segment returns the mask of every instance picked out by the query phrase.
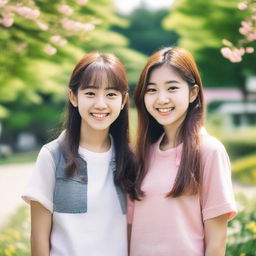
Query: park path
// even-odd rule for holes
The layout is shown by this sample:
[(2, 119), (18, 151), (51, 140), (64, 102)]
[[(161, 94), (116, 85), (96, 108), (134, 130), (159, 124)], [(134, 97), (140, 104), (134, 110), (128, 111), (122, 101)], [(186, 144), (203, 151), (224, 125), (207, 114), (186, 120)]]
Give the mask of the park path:
[(8, 220), (9, 215), (13, 214), (18, 206), (26, 203), (21, 199), (21, 195), (28, 180), (32, 172), (34, 164), (30, 163), (28, 164), (16, 164), (0, 165), (0, 204), (1, 202), (0, 211), (0, 229)]
[[(33, 162), (28, 164), (18, 164), (0, 165), (0, 200), (1, 204), (0, 211), (0, 229), (8, 221), (8, 217), (15, 212), (18, 206), (26, 203), (21, 199), (21, 195), (28, 180), (32, 172), (34, 166)], [(246, 186), (235, 182), (233, 183), (234, 193), (244, 193), (247, 197), (251, 198), (255, 196), (256, 198), (256, 186)]]

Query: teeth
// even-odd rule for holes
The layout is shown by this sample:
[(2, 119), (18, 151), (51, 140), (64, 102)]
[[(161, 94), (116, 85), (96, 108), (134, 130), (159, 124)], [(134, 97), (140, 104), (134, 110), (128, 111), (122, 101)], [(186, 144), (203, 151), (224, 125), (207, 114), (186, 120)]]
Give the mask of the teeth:
[(163, 113), (168, 112), (174, 109), (173, 107), (169, 108), (159, 108), (157, 109), (158, 111)]
[(102, 118), (107, 116), (109, 114), (100, 114), (92, 113), (91, 115), (98, 118)]

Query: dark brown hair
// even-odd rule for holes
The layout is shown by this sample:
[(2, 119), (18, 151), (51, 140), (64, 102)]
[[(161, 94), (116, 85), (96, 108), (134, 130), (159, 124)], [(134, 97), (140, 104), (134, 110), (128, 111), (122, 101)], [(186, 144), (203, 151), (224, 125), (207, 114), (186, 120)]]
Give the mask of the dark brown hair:
[(167, 196), (177, 197), (188, 191), (193, 194), (197, 193), (199, 188), (201, 167), (200, 162), (200, 154), (199, 150), (200, 144), (200, 140), (199, 131), (203, 124), (204, 106), (204, 102), (202, 88), (202, 84), (198, 69), (193, 57), (187, 50), (179, 47), (173, 48), (165, 48), (158, 51), (148, 58), (149, 59), (141, 74), (139, 81), (135, 89), (134, 98), (138, 113), (138, 128), (135, 149), (137, 160), (137, 175), (135, 187), (136, 193), (140, 197), (144, 195), (144, 193), (141, 189), (141, 185), (147, 171), (148, 166), (147, 166), (149, 150), (150, 145), (156, 142), (164, 132), (163, 128), (147, 111), (144, 101), (144, 97), (151, 72), (156, 68), (165, 65), (173, 68), (187, 83), (191, 91), (195, 85), (198, 85), (199, 91), (196, 99), (191, 103), (189, 105), (186, 116), (178, 131), (176, 138), (183, 143), (181, 160), (180, 164), (173, 188), (171, 190)]
[[(108, 81), (108, 87), (113, 88), (121, 92), (123, 96), (123, 100), (128, 91), (128, 84), (125, 69), (123, 65), (115, 55), (111, 54), (101, 54), (97, 52), (93, 52), (86, 55), (78, 62), (73, 71), (69, 83), (69, 87), (76, 96), (79, 88), (84, 89), (92, 83), (97, 86), (101, 86), (103, 81)], [(131, 185), (134, 178), (134, 157), (129, 147), (129, 127), (128, 120), (129, 98), (118, 117), (111, 125), (109, 131), (113, 138), (115, 150), (116, 170), (114, 175), (114, 179), (117, 184), (122, 185), (120, 186), (131, 194)], [(69, 100), (68, 102), (65, 126), (66, 131), (63, 143), (63, 154), (67, 161), (66, 171), (68, 176), (72, 176), (77, 170), (78, 163), (77, 162), (79, 142), (80, 142), (80, 134), (81, 118), (77, 107), (74, 107)]]

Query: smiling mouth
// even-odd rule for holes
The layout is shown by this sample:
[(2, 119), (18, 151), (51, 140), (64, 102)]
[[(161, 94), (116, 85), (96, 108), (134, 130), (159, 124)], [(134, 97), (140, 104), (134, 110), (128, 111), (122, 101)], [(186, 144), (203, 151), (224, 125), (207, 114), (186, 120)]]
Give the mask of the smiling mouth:
[(105, 119), (109, 114), (110, 113), (90, 113), (90, 114), (94, 119), (99, 120)]
[(161, 114), (167, 114), (174, 110), (176, 108), (174, 107), (171, 107), (167, 108), (156, 108), (157, 111)]

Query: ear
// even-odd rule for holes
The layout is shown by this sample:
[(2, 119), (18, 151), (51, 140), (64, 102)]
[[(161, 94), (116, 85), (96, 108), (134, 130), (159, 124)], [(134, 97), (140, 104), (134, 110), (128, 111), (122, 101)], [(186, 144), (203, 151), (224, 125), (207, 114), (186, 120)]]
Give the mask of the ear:
[(193, 101), (197, 98), (199, 90), (199, 87), (196, 83), (193, 88), (190, 92), (189, 101), (190, 103), (195, 102)]
[(129, 96), (130, 95), (126, 92), (123, 99), (121, 107), (122, 110), (127, 102)]
[(68, 94), (69, 98), (69, 99), (71, 103), (74, 107), (77, 107), (78, 105), (77, 101), (77, 97), (73, 92), (70, 88), (68, 93), (69, 95)]

